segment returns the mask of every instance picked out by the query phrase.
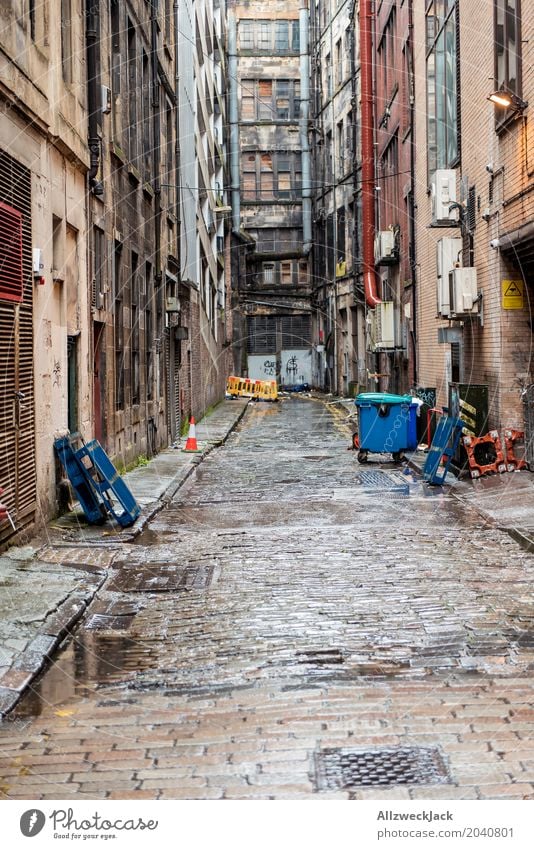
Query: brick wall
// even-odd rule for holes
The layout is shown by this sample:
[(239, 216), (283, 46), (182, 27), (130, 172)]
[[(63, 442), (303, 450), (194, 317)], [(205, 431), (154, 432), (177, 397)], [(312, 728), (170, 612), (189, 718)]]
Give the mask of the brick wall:
[[(532, 219), (534, 209), (533, 178), (528, 173), (525, 148), (526, 138), (533, 139), (532, 116), (514, 121), (502, 132), (496, 133), (495, 107), (486, 99), (493, 89), (494, 59), (493, 4), (461, 4), (460, 27), (461, 74), (461, 165), (456, 169), (458, 195), (462, 177), (467, 187), (475, 187), (475, 209), (473, 237), (473, 264), (477, 269), (479, 290), (483, 297), (483, 323), (476, 318), (464, 323), (462, 381), (489, 385), (491, 426), (522, 425), (522, 415), (520, 395), (521, 385), (532, 380), (530, 353), (532, 338), (527, 297), (524, 310), (504, 310), (502, 303), (501, 284), (503, 279), (521, 277), (521, 271), (490, 245), (492, 240)], [(426, 146), (425, 18), (422, 4), (414, 4), (416, 53), (417, 157), (418, 332), (420, 385), (438, 387), (438, 403), (447, 403), (447, 382), (446, 361), (449, 345), (437, 345), (437, 327), (448, 322), (436, 321), (436, 243), (438, 238), (461, 235), (457, 229), (430, 229), (430, 197), (428, 192)], [(526, 45), (523, 43), (523, 98), (531, 101), (534, 97), (534, 72), (525, 60)], [(532, 18), (524, 14), (522, 38), (532, 41), (534, 30)], [(494, 171), (493, 178), (485, 167), (491, 163)], [(464, 249), (464, 265), (469, 263), (469, 254)], [(515, 197), (526, 188), (527, 195)]]

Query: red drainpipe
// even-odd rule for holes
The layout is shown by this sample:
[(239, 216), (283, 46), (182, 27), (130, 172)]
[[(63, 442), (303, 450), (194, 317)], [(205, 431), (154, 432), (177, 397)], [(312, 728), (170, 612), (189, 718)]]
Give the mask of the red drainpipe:
[(374, 261), (375, 216), (375, 197), (374, 193), (375, 179), (374, 118), (372, 39), (372, 17), (371, 0), (360, 0), (360, 11), (359, 15), (360, 29), (361, 96), (362, 196), (362, 220), (364, 285), (366, 304), (373, 309), (381, 300), (377, 294), (377, 285)]

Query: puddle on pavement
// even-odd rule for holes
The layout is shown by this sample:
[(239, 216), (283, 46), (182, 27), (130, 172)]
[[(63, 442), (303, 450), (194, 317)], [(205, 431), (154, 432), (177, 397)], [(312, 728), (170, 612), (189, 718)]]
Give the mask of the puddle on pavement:
[(141, 642), (122, 635), (99, 634), (98, 632), (80, 630), (60, 653), (52, 664), (31, 686), (27, 694), (11, 714), (9, 718), (15, 721), (22, 718), (39, 716), (46, 707), (56, 707), (75, 698), (82, 698), (89, 695), (96, 690), (99, 684), (126, 683), (134, 677), (140, 670), (152, 667), (155, 663), (150, 648)]
[(173, 530), (165, 531), (167, 530), (161, 530), (155, 531), (147, 527), (143, 532), (132, 541), (132, 544), (139, 546), (150, 546), (159, 544), (167, 537), (171, 537), (176, 536), (176, 532)]

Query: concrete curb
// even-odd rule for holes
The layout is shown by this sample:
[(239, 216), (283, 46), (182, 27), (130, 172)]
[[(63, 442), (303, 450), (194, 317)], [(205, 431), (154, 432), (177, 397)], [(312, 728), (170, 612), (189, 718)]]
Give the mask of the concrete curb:
[[(73, 628), (82, 618), (85, 612), (109, 576), (113, 565), (96, 570), (90, 591), (83, 592), (75, 590), (67, 595), (54, 610), (49, 613), (41, 629), (24, 650), (20, 652), (0, 680), (0, 721), (8, 715), (23, 697), (34, 681), (52, 659), (53, 654), (70, 634)], [(171, 502), (175, 494), (207, 456), (216, 448), (224, 445), (230, 435), (237, 427), (248, 409), (248, 403), (240, 409), (223, 436), (207, 445), (193, 460), (189, 465), (179, 470), (155, 503), (145, 508), (133, 526), (125, 530), (124, 542), (128, 542), (140, 535), (150, 521)], [(76, 543), (56, 544), (55, 548), (76, 547)], [(48, 546), (43, 546), (35, 552), (38, 559), (38, 553)], [(108, 547), (111, 543), (94, 543)], [(84, 543), (83, 547), (91, 548), (90, 544)], [(112, 544), (117, 545), (116, 538)]]
[(176, 475), (155, 503), (144, 510), (134, 524), (129, 530), (133, 532), (132, 538), (134, 539), (142, 533), (148, 523), (163, 509), (170, 504), (175, 494), (203, 461), (215, 448), (223, 446), (234, 431), (244, 416), (248, 408), (248, 404), (240, 409), (236, 417), (224, 436), (208, 445), (197, 455), (192, 455), (193, 459), (190, 465), (178, 471)]

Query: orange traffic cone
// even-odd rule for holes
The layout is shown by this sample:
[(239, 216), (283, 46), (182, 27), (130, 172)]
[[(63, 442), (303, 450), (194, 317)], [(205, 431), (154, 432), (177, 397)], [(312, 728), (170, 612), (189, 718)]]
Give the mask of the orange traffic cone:
[(195, 453), (200, 451), (197, 444), (196, 435), (196, 431), (195, 420), (193, 416), (191, 416), (190, 421), (188, 437), (185, 446), (182, 450), (185, 452)]

